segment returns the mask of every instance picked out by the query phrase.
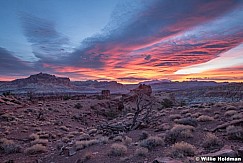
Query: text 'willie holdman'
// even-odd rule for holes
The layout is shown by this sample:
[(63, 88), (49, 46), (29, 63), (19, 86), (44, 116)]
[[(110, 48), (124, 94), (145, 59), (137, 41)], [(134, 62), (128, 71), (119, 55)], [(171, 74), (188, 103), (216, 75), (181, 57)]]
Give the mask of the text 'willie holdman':
[(205, 162), (203, 161), (208, 162), (208, 161), (213, 162), (230, 162), (232, 161), (237, 162), (241, 162), (242, 160), (242, 158), (240, 157), (210, 157), (206, 156), (208, 157), (204, 156), (200, 156), (202, 157), (198, 157), (197, 156), (196, 161), (201, 161)]

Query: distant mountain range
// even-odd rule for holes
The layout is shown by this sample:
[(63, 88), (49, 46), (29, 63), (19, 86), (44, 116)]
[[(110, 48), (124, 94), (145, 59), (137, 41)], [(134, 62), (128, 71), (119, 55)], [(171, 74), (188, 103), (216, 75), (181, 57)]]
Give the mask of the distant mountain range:
[(70, 79), (66, 77), (57, 77), (57, 76), (44, 73), (40, 73), (38, 74), (32, 75), (28, 78), (18, 79), (8, 82), (0, 82), (0, 93), (8, 91), (15, 93), (26, 93), (28, 92), (41, 93), (94, 93), (101, 92), (101, 90), (109, 90), (113, 93), (126, 93), (135, 88), (140, 84), (144, 84), (151, 85), (153, 91), (169, 91), (182, 90), (189, 89), (197, 87), (203, 87), (218, 86), (228, 84), (226, 83), (218, 83), (211, 81), (195, 81), (177, 82), (173, 82), (169, 80), (154, 80), (150, 81), (142, 82), (138, 84), (122, 84), (115, 81), (98, 81), (94, 80), (82, 81), (70, 81)]

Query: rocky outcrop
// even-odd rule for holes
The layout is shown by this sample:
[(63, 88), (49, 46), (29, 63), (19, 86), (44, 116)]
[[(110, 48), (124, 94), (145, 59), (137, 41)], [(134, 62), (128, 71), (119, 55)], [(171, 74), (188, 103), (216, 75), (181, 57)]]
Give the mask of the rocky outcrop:
[(131, 89), (131, 93), (139, 94), (140, 93), (145, 94), (149, 96), (152, 94), (152, 89), (150, 85), (140, 84), (138, 87), (132, 90)]

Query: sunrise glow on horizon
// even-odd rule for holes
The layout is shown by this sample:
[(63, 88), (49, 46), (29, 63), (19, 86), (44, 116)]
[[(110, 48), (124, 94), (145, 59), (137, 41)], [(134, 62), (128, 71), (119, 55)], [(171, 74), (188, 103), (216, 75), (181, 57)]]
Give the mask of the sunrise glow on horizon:
[(7, 81), (26, 77), (40, 72), (69, 77), (72, 81), (83, 80), (114, 81), (126, 84), (152, 80), (168, 79), (173, 81), (202, 80), (222, 82), (243, 82), (243, 0), (237, 0), (164, 0), (153, 0), (149, 1), (137, 0), (132, 1), (126, 0), (106, 0), (102, 1), (94, 0), (54, 0), (50, 1), (44, 0), (12, 0), (0, 2), (1, 9), (0, 14), (1, 23), (0, 30), (0, 81)]

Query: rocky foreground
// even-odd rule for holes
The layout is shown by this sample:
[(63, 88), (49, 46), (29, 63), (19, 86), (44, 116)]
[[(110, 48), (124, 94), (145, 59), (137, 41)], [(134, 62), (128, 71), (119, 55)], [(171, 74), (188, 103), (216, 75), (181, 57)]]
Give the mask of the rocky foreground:
[(80, 97), (76, 99), (63, 99), (49, 100), (45, 98), (34, 101), (27, 99), (22, 99), (10, 95), (0, 97), (0, 105), (1, 109), (0, 116), (0, 162), (7, 163), (30, 163), (35, 162), (42, 163), (85, 163), (109, 163), (113, 162), (144, 163), (148, 162), (159, 163), (165, 163), (196, 162), (196, 157), (203, 156), (222, 156), (222, 158), (243, 158), (243, 102), (227, 103), (205, 103), (187, 106), (180, 106), (171, 97), (160, 94), (153, 95), (149, 90), (141, 95), (134, 91), (127, 95), (115, 95), (110, 97), (88, 96)]

